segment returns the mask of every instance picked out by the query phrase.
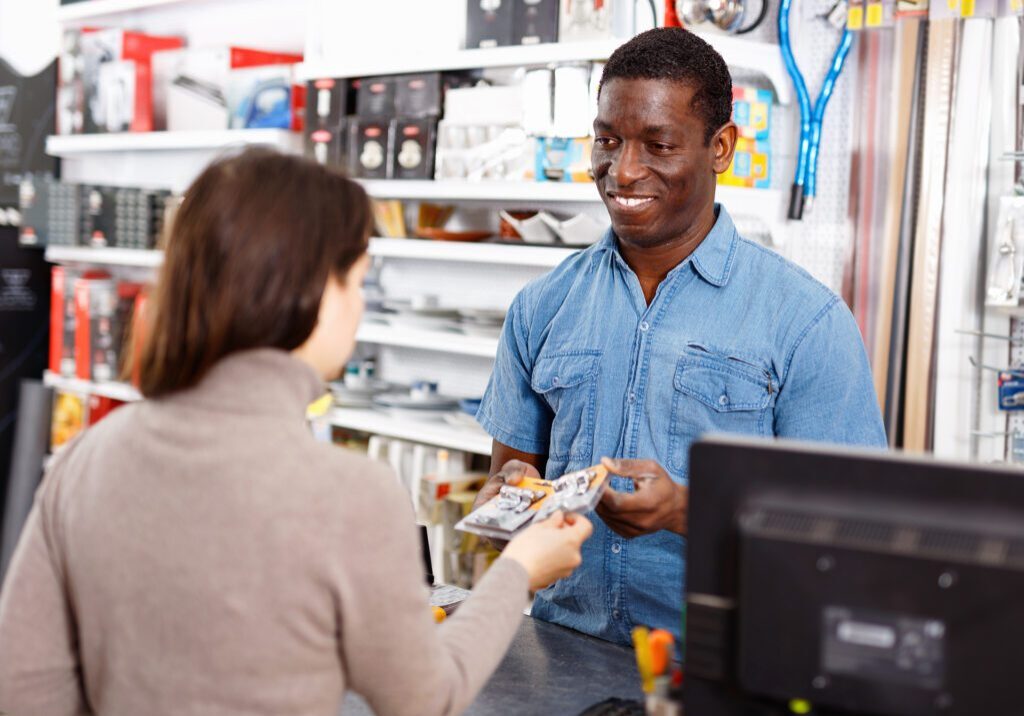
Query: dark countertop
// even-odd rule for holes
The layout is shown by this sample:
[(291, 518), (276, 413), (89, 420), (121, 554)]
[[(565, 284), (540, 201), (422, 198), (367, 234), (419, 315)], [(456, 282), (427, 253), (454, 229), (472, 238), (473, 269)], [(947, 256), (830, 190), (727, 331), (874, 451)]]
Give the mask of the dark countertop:
[[(633, 649), (606, 642), (550, 623), (525, 617), (504, 660), (475, 701), (464, 713), (468, 716), (537, 716), (545, 714), (575, 716), (591, 705), (611, 697), (643, 700)], [(372, 712), (361, 699), (351, 693), (346, 696), (341, 716), (370, 716)]]

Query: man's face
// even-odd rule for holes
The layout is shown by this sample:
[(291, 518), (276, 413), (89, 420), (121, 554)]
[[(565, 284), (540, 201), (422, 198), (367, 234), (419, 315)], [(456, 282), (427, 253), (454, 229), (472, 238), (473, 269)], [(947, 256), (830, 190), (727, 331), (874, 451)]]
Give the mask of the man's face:
[(731, 122), (716, 132), (709, 144), (705, 142), (705, 120), (691, 109), (695, 89), (687, 83), (668, 80), (614, 78), (601, 88), (592, 161), (595, 178), (615, 231), (620, 240), (641, 248), (660, 246), (682, 237), (714, 201), (716, 175), (725, 171), (731, 162), (735, 143), (735, 128)]

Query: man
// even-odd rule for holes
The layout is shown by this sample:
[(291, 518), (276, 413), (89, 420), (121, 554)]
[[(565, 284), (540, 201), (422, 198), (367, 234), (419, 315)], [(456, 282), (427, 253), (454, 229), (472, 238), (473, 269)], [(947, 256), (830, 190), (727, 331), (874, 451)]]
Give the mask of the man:
[(603, 240), (527, 286), (515, 299), (507, 317), (494, 372), (477, 418), (493, 437), (492, 476), (480, 499), (493, 495), (502, 483), (543, 469), (548, 479), (616, 455), (608, 465), (616, 476), (597, 510), (593, 536), (583, 547), (583, 564), (574, 575), (537, 594), (532, 615), (613, 641), (628, 644), (632, 626), (642, 624), (679, 631), (686, 526), (688, 454), (691, 443), (706, 432), (727, 432), (884, 447), (886, 441), (865, 352), (853, 316), (838, 297), (799, 268), (769, 250), (739, 237), (727, 211), (714, 203), (716, 177), (730, 166), (736, 142), (730, 75), (724, 61), (707, 43), (683, 29), (662, 28), (641, 34), (618, 49), (606, 64), (601, 85), (592, 164), (613, 228)]

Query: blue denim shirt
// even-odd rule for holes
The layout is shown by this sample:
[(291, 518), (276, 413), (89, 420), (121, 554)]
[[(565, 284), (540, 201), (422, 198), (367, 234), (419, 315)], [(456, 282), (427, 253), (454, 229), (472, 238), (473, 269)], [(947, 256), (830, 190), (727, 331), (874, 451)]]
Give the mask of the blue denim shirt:
[[(886, 439), (862, 339), (849, 309), (834, 293), (779, 255), (739, 236), (726, 210), (718, 205), (716, 226), (689, 258), (669, 272), (648, 307), (638, 278), (620, 255), (614, 233), (526, 286), (515, 299), (505, 323), (496, 364), (477, 419), (495, 439), (517, 450), (547, 456), (547, 478), (597, 463), (602, 456), (656, 459), (679, 484), (687, 481), (690, 444), (704, 433), (723, 432), (885, 447)], [(679, 636), (684, 573), (685, 538), (667, 531), (625, 540), (594, 515), (594, 536), (584, 545), (582, 567), (536, 596), (532, 615), (611, 641), (629, 643), (632, 626), (640, 624), (668, 629)], [(615, 489), (632, 490), (631, 481), (614, 478)]]

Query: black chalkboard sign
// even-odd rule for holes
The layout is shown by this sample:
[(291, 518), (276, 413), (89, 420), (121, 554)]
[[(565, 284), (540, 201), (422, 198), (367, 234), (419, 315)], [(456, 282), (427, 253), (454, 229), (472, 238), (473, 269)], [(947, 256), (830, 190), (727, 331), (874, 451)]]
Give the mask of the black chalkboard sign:
[(57, 61), (53, 61), (47, 68), (34, 76), (24, 77), (0, 58), (0, 210), (19, 207), (19, 186), (25, 174), (57, 176), (58, 161), (45, 154), (46, 137), (55, 133)]

